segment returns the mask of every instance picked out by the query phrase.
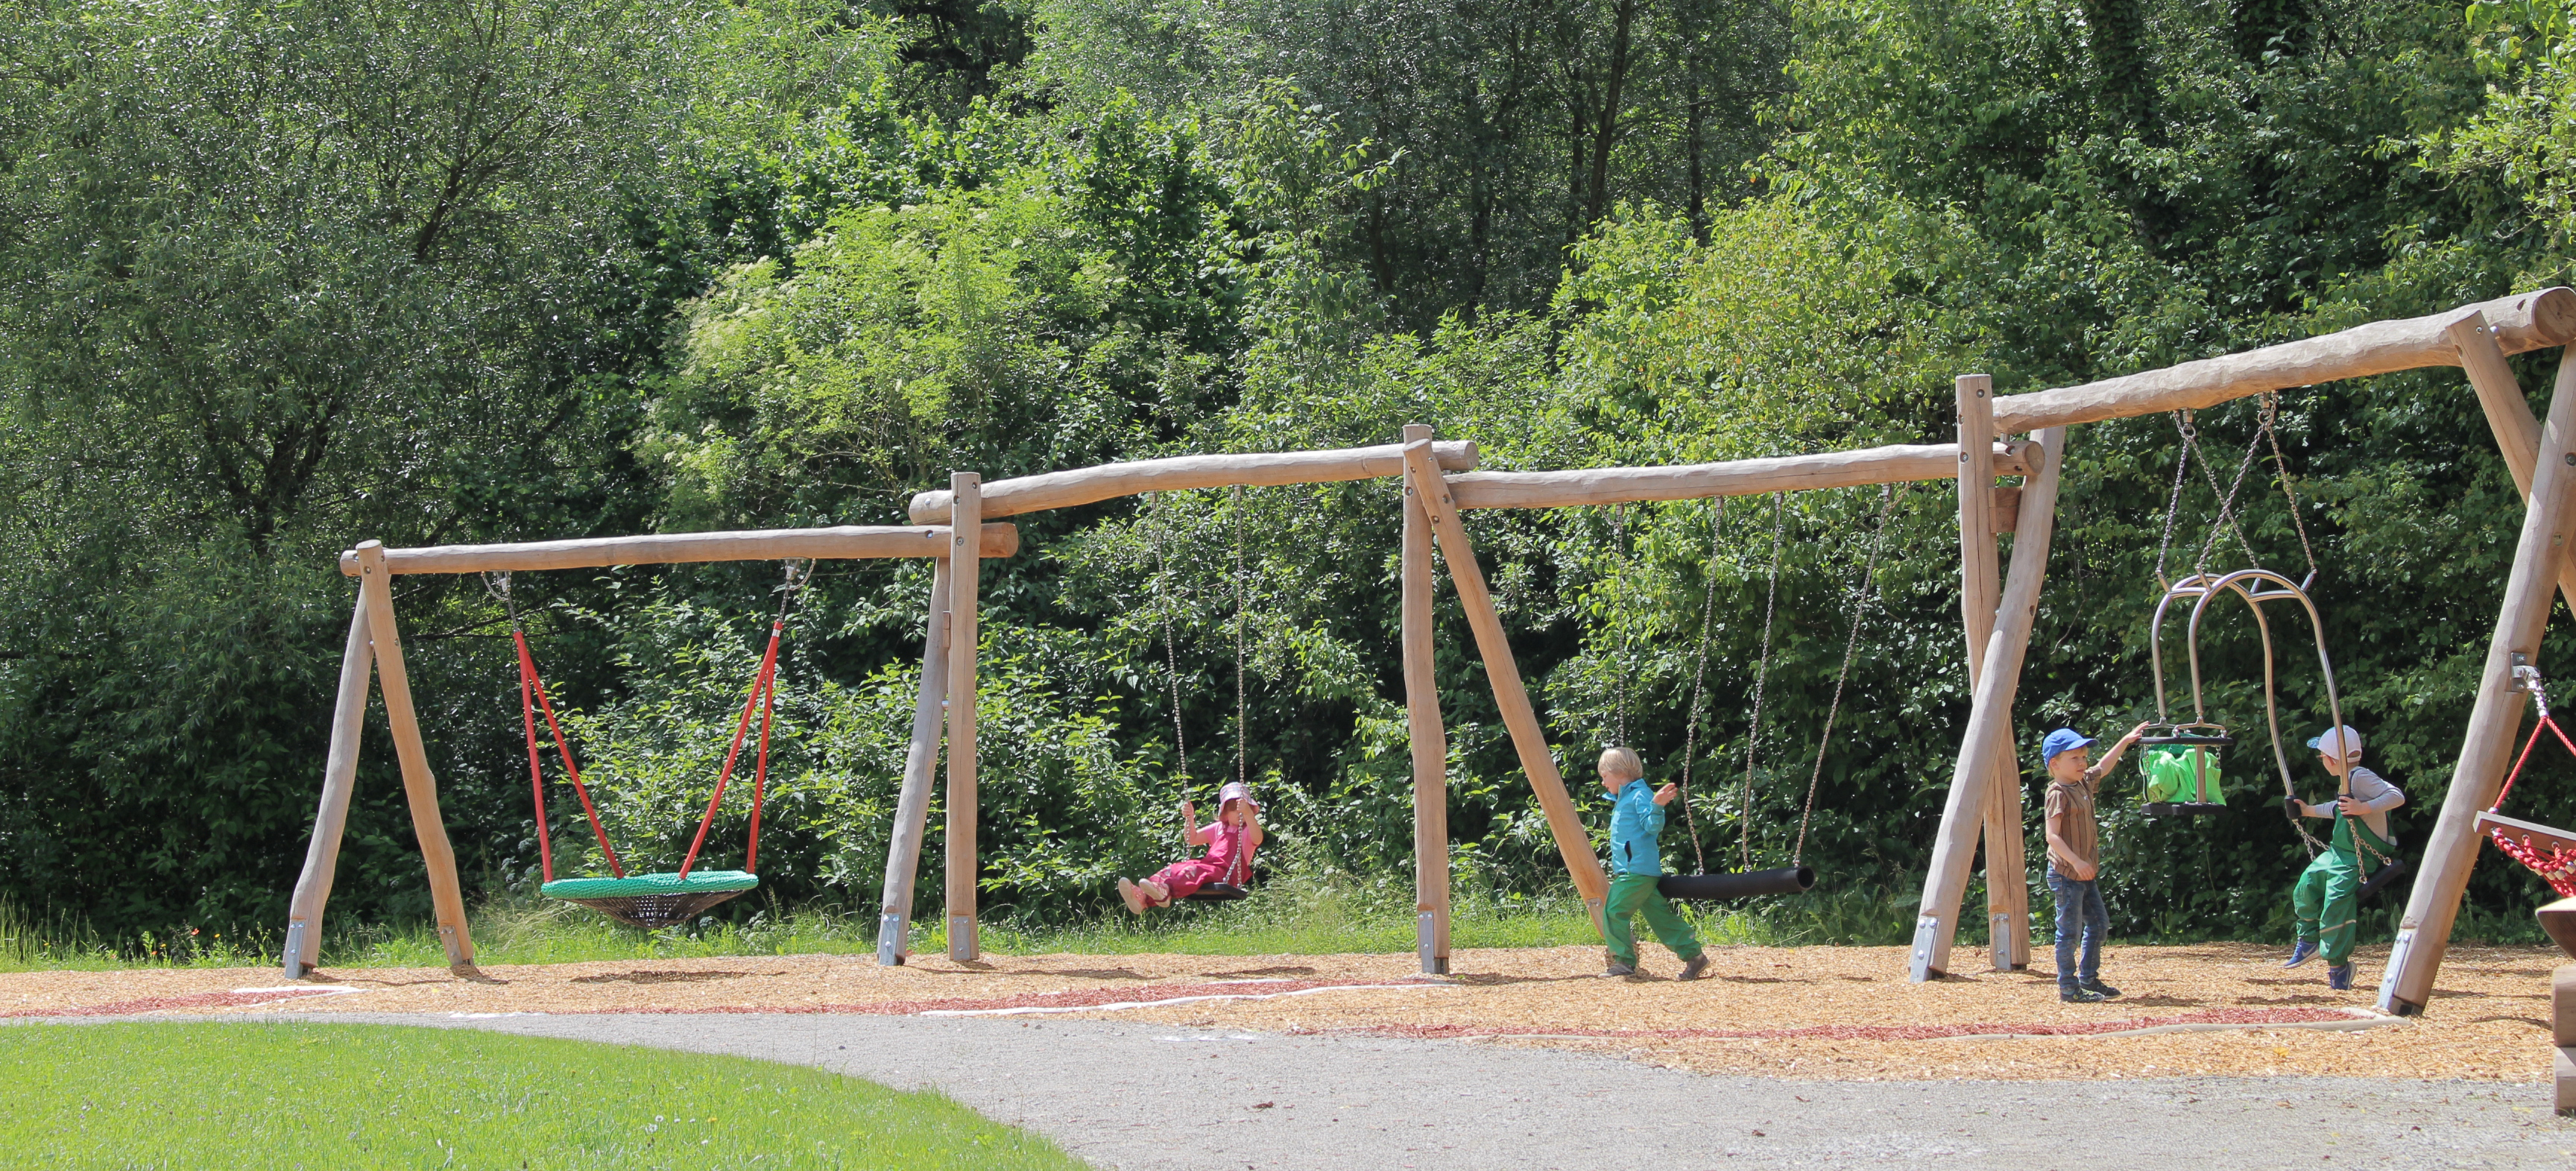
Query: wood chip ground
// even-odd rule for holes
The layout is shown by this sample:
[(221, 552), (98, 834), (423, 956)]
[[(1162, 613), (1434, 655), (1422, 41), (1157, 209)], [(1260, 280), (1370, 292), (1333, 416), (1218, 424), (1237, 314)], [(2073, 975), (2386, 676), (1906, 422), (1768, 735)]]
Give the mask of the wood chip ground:
[[(2349, 1032), (2315, 1028), (2366, 1017), (2386, 948), (2363, 948), (2356, 962), (2365, 987), (2329, 991), (2322, 962), (2283, 971), (2278, 947), (2215, 945), (2111, 948), (2102, 975), (2128, 995), (2098, 1006), (2061, 1004), (2050, 973), (1968, 971), (1923, 985), (1907, 982), (1903, 948), (1726, 948), (1713, 950), (1710, 979), (1680, 984), (1672, 956), (1650, 949), (1646, 979), (1602, 979), (1597, 948), (1461, 951), (1447, 980), (1419, 979), (1411, 954), (1306, 956), (1063, 955), (994, 956), (976, 965), (919, 955), (907, 966), (879, 969), (868, 956), (793, 956), (498, 966), (462, 975), (439, 969), (325, 969), (299, 985), (283, 984), (274, 969), (168, 969), (0, 974), (0, 1017), (199, 1012), (298, 1015), (342, 1011), (441, 1014), (640, 1012), (990, 1013), (1012, 1010), (1275, 1032), (1357, 1032), (1597, 1051), (1687, 1070), (1827, 1079), (2078, 1079), (2188, 1075), (2323, 1075), (2531, 1082), (2549, 1074), (2549, 975), (2565, 959), (2550, 948), (2453, 947), (2426, 1015)], [(2254, 1028), (2125, 1036), (2103, 1034), (2164, 1025), (2263, 1021)]]

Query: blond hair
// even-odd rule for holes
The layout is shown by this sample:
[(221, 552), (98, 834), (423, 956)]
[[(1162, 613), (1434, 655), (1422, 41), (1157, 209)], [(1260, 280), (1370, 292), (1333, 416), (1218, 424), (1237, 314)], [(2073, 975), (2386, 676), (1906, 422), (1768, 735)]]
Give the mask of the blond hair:
[(1613, 775), (1633, 779), (1642, 778), (1645, 771), (1641, 760), (1633, 749), (1623, 746), (1615, 746), (1605, 749), (1600, 755), (1598, 768)]

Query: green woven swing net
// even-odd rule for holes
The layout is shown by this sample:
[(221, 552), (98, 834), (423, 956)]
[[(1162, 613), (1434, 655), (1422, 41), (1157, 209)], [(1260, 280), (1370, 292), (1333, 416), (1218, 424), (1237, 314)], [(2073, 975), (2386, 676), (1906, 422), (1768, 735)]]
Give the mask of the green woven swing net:
[(652, 931), (683, 923), (706, 909), (758, 887), (757, 875), (742, 871), (697, 871), (684, 876), (674, 873), (641, 874), (617, 878), (594, 877), (559, 879), (542, 884), (543, 895), (587, 906), (620, 921)]

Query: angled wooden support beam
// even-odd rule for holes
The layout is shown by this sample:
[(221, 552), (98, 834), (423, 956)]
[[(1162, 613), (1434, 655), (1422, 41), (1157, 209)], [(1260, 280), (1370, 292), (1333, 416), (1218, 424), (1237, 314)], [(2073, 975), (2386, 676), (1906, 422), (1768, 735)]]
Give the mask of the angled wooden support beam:
[(1416, 490), (1413, 498), (1424, 508), (1483, 659), (1498, 708), (1577, 890), (1599, 927), (1608, 881), (1567, 791), (1537, 719), (1471, 545), (1428, 439), (1406, 444), (1403, 454)]
[(2052, 428), (2038, 435), (2040, 467), (2026, 484), (2011, 564), (1976, 683), (1967, 730), (1954, 764), (1953, 778), (1925, 882), (1910, 963), (1910, 979), (1919, 982), (1946, 973), (1958, 913), (1974, 860), (1973, 851), (1994, 786), (1995, 761), (2009, 748), (2012, 707), (2042, 588), (2068, 435), (2062, 428)]
[(1997, 427), (2007, 433), (2185, 409), (2201, 409), (2258, 393), (2410, 369), (2455, 365), (2460, 359), (2449, 327), (2472, 310), (2480, 312), (2504, 353), (2518, 353), (2576, 342), (2576, 291), (2555, 287), (2491, 300), (2413, 319), (2375, 322), (2330, 334), (2081, 385), (2002, 397), (1996, 403)]
[[(388, 574), (534, 571), (639, 564), (689, 563), (800, 558), (839, 559), (946, 557), (951, 539), (945, 526), (842, 526), (828, 528), (641, 535), (507, 544), (447, 546), (383, 550)], [(981, 557), (1008, 558), (1019, 550), (1015, 525), (982, 525)], [(358, 575), (357, 554), (344, 551), (340, 561), (343, 575)]]
[[(1950, 444), (1892, 446), (1678, 466), (1592, 468), (1537, 472), (1477, 472), (1449, 478), (1449, 488), (1461, 509), (1578, 507), (1628, 502), (1695, 499), (1953, 478), (1958, 474), (1958, 447)], [(2024, 471), (2020, 446), (2007, 444), (1988, 453), (1996, 474), (2019, 474)]]
[(2562, 358), (2549, 415), (2539, 438), (2530, 498), (2469, 722), (2437, 822), (2429, 838), (2379, 989), (2377, 1004), (2381, 1012), (2402, 1015), (2418, 1014), (2427, 1006), (2467, 882), (2480, 850), (2479, 816), (2492, 804), (2515, 751), (2518, 728), (2528, 699), (2511, 674), (2516, 665), (2539, 666), (2541, 647), (2569, 537), (2576, 532), (2576, 363)]
[[(1404, 480), (1401, 558), (1400, 636), (1413, 788), (1415, 875), (1417, 894), (1417, 955), (1423, 974), (1446, 974), (1449, 968), (1450, 876), (1446, 814), (1446, 740), (1435, 667), (1434, 618), (1434, 539), (1431, 520), (1421, 501), (1422, 487), (1408, 470)], [(1423, 425), (1407, 425), (1401, 433), (1406, 444), (1431, 441), (1433, 428)]]
[(950, 646), (948, 609), (951, 578), (950, 562), (944, 558), (935, 562), (929, 600), (921, 673), (907, 756), (892, 827), (883, 883), (877, 961), (882, 966), (901, 965), (909, 954), (909, 935), (919, 863), (947, 709)]
[(451, 968), (471, 967), (473, 952), (453, 851), (444, 829), (434, 775), (428, 763), (405, 668), (382, 545), (371, 540), (358, 546), (360, 588), (378, 677), (415, 834), (427, 868), (438, 931)]
[(289, 980), (299, 979), (317, 963), (325, 905), (332, 885), (352, 797), (374, 660), (366, 600), (362, 594), (355, 607), (345, 644), (319, 807), (304, 866), (291, 897), (288, 926), (281, 954), (284, 977)]
[[(2472, 311), (2450, 326), (2448, 333), (2458, 350), (2460, 363), (2477, 394), (2504, 461), (2520, 495), (2529, 502), (2540, 440), (2541, 426), (2507, 360), (2493, 327), (2487, 324), (2482, 312)], [(2562, 555), (2556, 571), (2558, 590), (2576, 610), (2576, 559)]]
[[(984, 517), (991, 518), (1076, 506), (1139, 493), (1236, 486), (1263, 486), (1352, 481), (1402, 475), (1404, 458), (1399, 444), (1372, 447), (1302, 451), (1209, 454), (1124, 462), (994, 481), (982, 486)], [(917, 524), (947, 524), (953, 499), (951, 492), (925, 491), (912, 497), (908, 515)], [(1443, 469), (1463, 471), (1476, 467), (1478, 456), (1474, 442), (1440, 442), (1434, 448)]]
[[(948, 766), (945, 811), (945, 893), (949, 958), (962, 962), (978, 960), (978, 822), (977, 682), (979, 550), (959, 536), (952, 538), (950, 561), (948, 676)], [(952, 492), (957, 528), (975, 532), (981, 524), (981, 475), (969, 472), (952, 473)]]

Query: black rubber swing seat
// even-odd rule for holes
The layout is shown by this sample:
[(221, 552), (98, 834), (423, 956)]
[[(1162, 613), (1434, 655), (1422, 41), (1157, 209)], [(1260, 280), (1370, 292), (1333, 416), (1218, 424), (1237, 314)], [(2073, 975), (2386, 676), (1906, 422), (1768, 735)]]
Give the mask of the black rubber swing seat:
[(2214, 815), (2225, 812), (2228, 808), (2224, 802), (2149, 802), (2143, 804), (2142, 811), (2147, 817), (2162, 818)]
[(1700, 900), (1720, 900), (1806, 892), (1814, 886), (1817, 874), (1813, 868), (1802, 865), (1788, 868), (1712, 874), (1667, 875), (1660, 878), (1657, 885), (1659, 893), (1669, 899)]
[(741, 871), (696, 871), (684, 877), (673, 873), (630, 875), (619, 878), (571, 878), (544, 883), (540, 890), (544, 895), (592, 908), (614, 919), (650, 931), (681, 924), (709, 908), (758, 887), (757, 875)]
[(1243, 887), (1225, 883), (1208, 883), (1203, 885), (1196, 891), (1184, 897), (1186, 901), (1219, 902), (1240, 900), (1248, 896), (1250, 892)]

